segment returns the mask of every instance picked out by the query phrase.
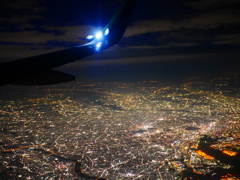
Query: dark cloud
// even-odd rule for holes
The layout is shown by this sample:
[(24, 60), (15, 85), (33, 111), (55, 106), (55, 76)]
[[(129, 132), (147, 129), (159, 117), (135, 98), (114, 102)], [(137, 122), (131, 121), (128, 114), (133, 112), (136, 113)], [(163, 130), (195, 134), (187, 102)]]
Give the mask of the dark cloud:
[(221, 35), (215, 38), (215, 41), (212, 43), (217, 44), (233, 44), (240, 45), (240, 33), (235, 33), (237, 34), (233, 34)]
[(40, 1), (38, 0), (30, 0), (32, 1), (28, 0), (9, 0), (5, 1), (1, 1), (0, 4), (1, 8), (9, 11), (10, 10), (15, 10), (16, 13), (16, 10), (26, 10), (32, 12), (39, 12), (45, 10), (46, 8), (42, 6), (40, 6)]
[(33, 29), (37, 27), (37, 22), (44, 21), (46, 18), (41, 14), (46, 8), (40, 4), (38, 0), (34, 0), (30, 1), (26, 0), (27, 1), (21, 0), (10, 0), (8, 1), (1, 1), (0, 4), (0, 28), (2, 31), (6, 31), (8, 32), (13, 31), (26, 30)]
[(212, 12), (196, 15), (191, 16), (193, 17), (186, 17), (183, 19), (177, 20), (173, 20), (169, 19), (165, 20), (161, 19), (157, 20), (144, 20), (136, 22), (126, 30), (125, 37), (127, 37), (134, 36), (142, 34), (158, 32), (173, 31), (192, 29), (196, 29), (200, 30), (211, 29), (217, 28), (224, 25), (236, 24), (240, 24), (240, 12), (232, 12), (220, 11), (218, 12)]
[(29, 44), (3, 44), (5, 45), (0, 45), (0, 62), (3, 62), (11, 60), (19, 59), (27, 57), (29, 57), (41, 54), (55, 51), (60, 50), (66, 48), (64, 47), (59, 47), (43, 44), (39, 45)]
[(2, 41), (10, 43), (21, 43), (32, 44), (32, 43), (36, 44), (41, 43), (45, 43), (51, 40), (55, 40), (56, 39), (56, 35), (52, 33), (41, 33), (38, 31), (22, 31), (18, 32), (0, 32), (1, 40)]
[(178, 43), (168, 42), (170, 43), (166, 43), (161, 45), (156, 46), (150, 45), (146, 45), (134, 46), (130, 46), (126, 47), (129, 49), (138, 50), (152, 50), (164, 48), (180, 47), (196, 46), (200, 44), (198, 43), (182, 42), (181, 44), (180, 42)]
[(22, 16), (18, 15), (15, 15), (8, 18), (8, 23), (16, 24), (21, 23), (27, 23), (31, 21), (38, 20), (42, 20), (46, 19), (42, 16), (36, 15), (32, 15), (28, 14), (30, 15), (20, 15)]
[(224, 0), (199, 0), (195, 1), (193, 0), (192, 0), (185, 1), (186, 4), (191, 6), (192, 7), (196, 9), (201, 9), (205, 10), (222, 8), (226, 9), (225, 8), (229, 9), (230, 8), (234, 8), (235, 10), (236, 6), (239, 6), (240, 4), (240, 2), (237, 0), (226, 0), (228, 1)]

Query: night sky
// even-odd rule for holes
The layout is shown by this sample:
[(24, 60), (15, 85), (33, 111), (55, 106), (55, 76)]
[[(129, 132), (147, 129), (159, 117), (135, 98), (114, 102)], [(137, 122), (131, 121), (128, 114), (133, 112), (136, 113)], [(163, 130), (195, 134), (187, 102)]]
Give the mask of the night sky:
[[(120, 77), (137, 75), (137, 77), (144, 76), (154, 77), (155, 76), (172, 76), (187, 75), (197, 72), (216, 72), (237, 71), (240, 67), (240, 7), (240, 0), (152, 0), (148, 1), (144, 0), (138, 0), (138, 2), (127, 29), (123, 38), (118, 44), (104, 51), (86, 58), (80, 61), (66, 65), (57, 69), (83, 78), (88, 77)], [(86, 42), (85, 37), (90, 34), (94, 34), (97, 30), (102, 28), (106, 25), (123, 1), (121, 0), (89, 0), (85, 1), (79, 0), (58, 1), (48, 0), (9, 0), (0, 2), (0, 62), (8, 61), (72, 47)]]

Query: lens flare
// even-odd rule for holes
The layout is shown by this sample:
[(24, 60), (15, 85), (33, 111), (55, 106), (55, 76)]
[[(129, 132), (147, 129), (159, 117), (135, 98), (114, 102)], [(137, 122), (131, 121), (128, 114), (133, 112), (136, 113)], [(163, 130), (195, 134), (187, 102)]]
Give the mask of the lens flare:
[(96, 44), (96, 48), (100, 48), (102, 44), (102, 42), (99, 42)]
[(109, 29), (107, 28), (104, 33), (104, 34), (106, 37), (109, 33)]
[(90, 40), (94, 38), (94, 36), (93, 35), (89, 35), (85, 38), (89, 40)]

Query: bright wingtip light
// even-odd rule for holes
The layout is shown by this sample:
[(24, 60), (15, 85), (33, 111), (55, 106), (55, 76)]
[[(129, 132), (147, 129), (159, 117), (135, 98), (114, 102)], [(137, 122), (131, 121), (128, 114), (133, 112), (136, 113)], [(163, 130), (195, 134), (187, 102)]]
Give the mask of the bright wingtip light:
[(96, 38), (99, 39), (102, 37), (102, 32), (98, 32), (96, 35)]

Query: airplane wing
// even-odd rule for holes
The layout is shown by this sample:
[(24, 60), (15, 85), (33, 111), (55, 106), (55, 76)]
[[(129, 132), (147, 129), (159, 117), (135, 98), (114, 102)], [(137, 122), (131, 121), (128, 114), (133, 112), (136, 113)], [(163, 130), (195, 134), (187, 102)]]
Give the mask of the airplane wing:
[(136, 2), (138, 0), (126, 0), (112, 18), (105, 28), (94, 36), (88, 36), (87, 38), (92, 39), (89, 43), (71, 48), (49, 53), (35, 56), (18, 60), (7, 62), (0, 64), (0, 86), (8, 84), (31, 85), (35, 85), (54, 84), (74, 80), (75, 78), (74, 76), (52, 70), (52, 69), (68, 63), (76, 61), (93, 54), (101, 51), (116, 44), (122, 37), (124, 33)]

